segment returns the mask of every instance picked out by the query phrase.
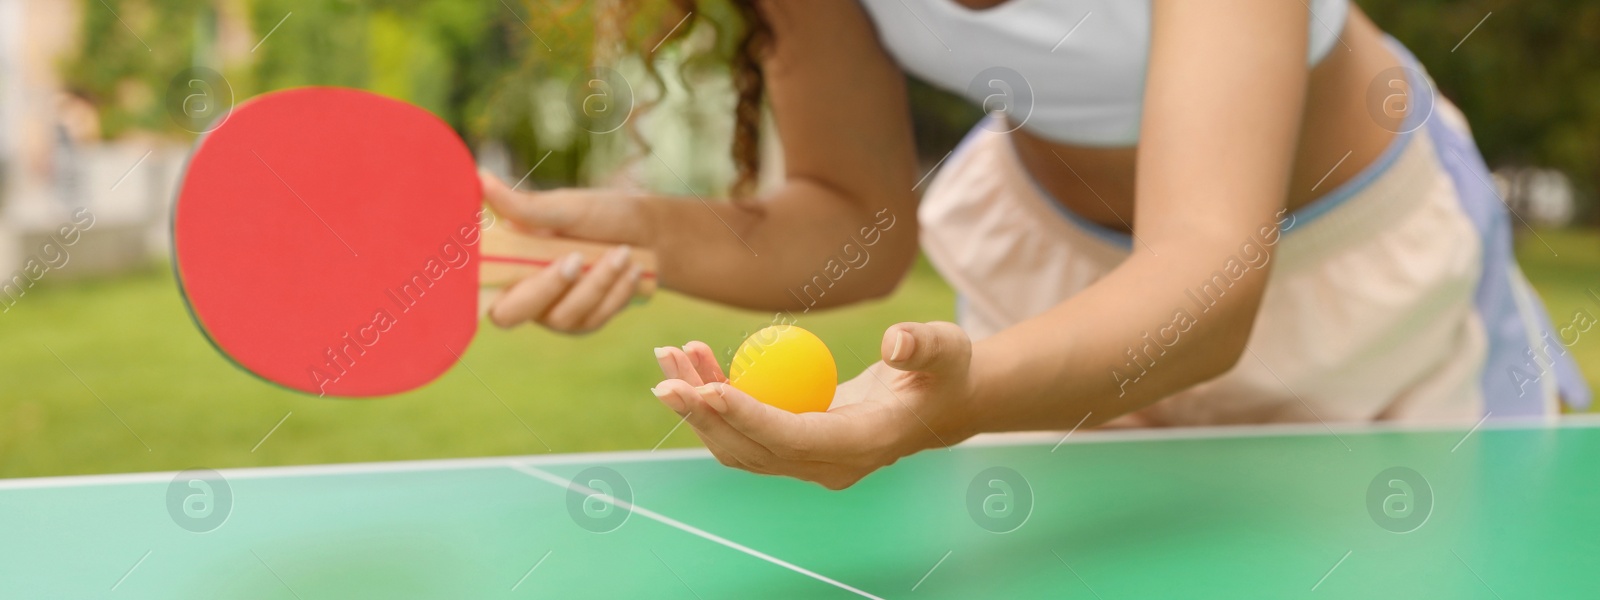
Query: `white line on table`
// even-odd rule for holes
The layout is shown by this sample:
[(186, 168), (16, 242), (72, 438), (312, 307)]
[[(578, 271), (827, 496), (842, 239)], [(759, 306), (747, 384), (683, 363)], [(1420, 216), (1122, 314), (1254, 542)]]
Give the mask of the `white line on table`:
[(867, 598), (884, 600), (880, 597), (775, 557), (623, 500), (621, 500), (539, 469), (519, 464), (510, 464), (511, 468), (561, 488), (573, 490), (643, 517), (743, 553)]

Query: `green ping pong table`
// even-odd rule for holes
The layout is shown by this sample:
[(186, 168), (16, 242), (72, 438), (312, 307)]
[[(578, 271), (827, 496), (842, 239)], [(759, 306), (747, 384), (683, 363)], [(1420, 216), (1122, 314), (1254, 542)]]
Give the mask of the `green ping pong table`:
[(1547, 598), (1600, 597), (1600, 422), (1568, 419), (1559, 424), (1397, 429), (1282, 426), (1146, 432), (1086, 432), (996, 438), (907, 458), (843, 492), (726, 469), (700, 451), (639, 452), (0, 480), (0, 598), (1002, 598)]

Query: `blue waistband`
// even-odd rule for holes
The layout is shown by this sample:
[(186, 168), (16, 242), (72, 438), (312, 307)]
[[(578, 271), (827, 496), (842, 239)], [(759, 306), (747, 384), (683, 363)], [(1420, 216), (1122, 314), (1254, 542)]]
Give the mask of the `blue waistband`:
[[(1337, 208), (1369, 186), (1388, 171), (1407, 146), (1415, 132), (1422, 130), (1432, 113), (1434, 90), (1420, 63), (1396, 41), (1389, 37), (1390, 46), (1400, 48), (1395, 53), (1405, 67), (1411, 90), (1425, 90), (1429, 95), (1425, 106), (1428, 110), (1414, 110), (1407, 114), (1393, 139), (1380, 155), (1353, 177), (1309, 203), (1291, 212), (1293, 218), (1283, 229), (1284, 235), (1289, 235)], [(1088, 233), (1114, 246), (1132, 251), (1132, 239), (1128, 233), (1112, 229), (1088, 219), (1069, 209), (1040, 186), (1034, 178), (1029, 177), (1029, 181), (1040, 196), (1047, 199), (1052, 207), (1069, 222)]]

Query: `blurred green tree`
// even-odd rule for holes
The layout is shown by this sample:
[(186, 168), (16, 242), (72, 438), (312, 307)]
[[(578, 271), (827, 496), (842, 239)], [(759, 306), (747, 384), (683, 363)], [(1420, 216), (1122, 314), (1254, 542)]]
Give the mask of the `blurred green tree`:
[[(196, 48), (196, 28), (211, 13), (209, 5), (191, 0), (146, 0), (139, 2), (107, 0), (108, 6), (101, 6), (97, 0), (87, 0), (79, 7), (82, 18), (79, 50), (59, 68), (68, 91), (82, 96), (100, 107), (103, 135), (114, 137), (130, 130), (169, 130), (176, 127), (167, 121), (162, 102), (169, 79), (190, 65)], [(139, 36), (129, 35), (129, 28)]]
[(1594, 219), (1600, 219), (1595, 197), (1600, 188), (1600, 42), (1600, 4), (1591, 0), (1551, 0), (1531, 3), (1512, 0), (1475, 0), (1471, 2), (1440, 0), (1363, 0), (1359, 2), (1377, 24), (1411, 49), (1432, 74), (1442, 94), (1457, 104), (1468, 117), (1477, 140), (1491, 165), (1530, 165), (1560, 168), (1574, 180), (1582, 207)]
[[(304, 85), (333, 85), (366, 89), (417, 104), (443, 118), (474, 147), (489, 139), (506, 145), (516, 169), (544, 160), (535, 180), (558, 184), (577, 182), (591, 138), (537, 126), (567, 113), (565, 86), (583, 69), (596, 62), (598, 3), (572, 0), (508, 0), (493, 2), (432, 0), (81, 0), (81, 47), (60, 67), (68, 88), (95, 103), (102, 113), (102, 134), (109, 139), (139, 130), (183, 138), (193, 136), (165, 115), (164, 96), (170, 79), (192, 65), (216, 68), (227, 78), (238, 101), (266, 91)], [(650, 43), (631, 50), (616, 47), (606, 59), (614, 61), (640, 56), (645, 48), (674, 55), (685, 72), (708, 67), (724, 69), (733, 50), (731, 36), (712, 36), (712, 47), (687, 55), (653, 43), (672, 29), (677, 40), (703, 23), (724, 30), (734, 14), (726, 1), (707, 2), (702, 14), (673, 30), (681, 16), (670, 3), (646, 3), (618, 23), (618, 34)], [(255, 46), (246, 56), (224, 58), (218, 49), (219, 20), (235, 18), (241, 11)]]

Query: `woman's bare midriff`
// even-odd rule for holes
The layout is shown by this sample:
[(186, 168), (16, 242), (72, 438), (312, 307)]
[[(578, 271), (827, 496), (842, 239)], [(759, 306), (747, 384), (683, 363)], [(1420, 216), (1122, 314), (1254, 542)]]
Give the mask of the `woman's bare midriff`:
[[(1369, 116), (1364, 98), (1369, 84), (1381, 71), (1401, 64), (1383, 43), (1383, 34), (1353, 4), (1341, 40), (1311, 72), (1299, 144), (1293, 166), (1286, 206), (1292, 210), (1306, 205), (1358, 174), (1381, 155), (1395, 135)], [(1021, 160), (1043, 189), (1068, 209), (1096, 223), (1115, 230), (1128, 231), (1133, 218), (1136, 147), (1100, 148), (1058, 144), (1019, 129), (1011, 135)]]

